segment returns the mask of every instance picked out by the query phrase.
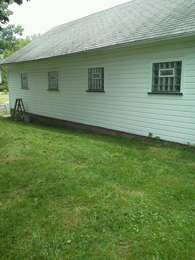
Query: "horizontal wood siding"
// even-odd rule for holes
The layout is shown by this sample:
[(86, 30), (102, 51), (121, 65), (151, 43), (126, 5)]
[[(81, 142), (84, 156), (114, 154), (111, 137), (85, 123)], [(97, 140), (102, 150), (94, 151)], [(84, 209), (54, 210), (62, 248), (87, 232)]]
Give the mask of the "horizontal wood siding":
[[(146, 136), (150, 133), (164, 140), (195, 144), (195, 38), (193, 37), (188, 40), (179, 40), (175, 41), (121, 49), (90, 54), (77, 55), (70, 57), (64, 57), (24, 63), (9, 66), (9, 85), (11, 106), (13, 109), (16, 98), (22, 98), (27, 112), (44, 116), (85, 124)], [(183, 95), (179, 96), (175, 95), (149, 95), (148, 93), (151, 89), (151, 62), (167, 59), (173, 61), (182, 58), (186, 62), (183, 64), (184, 76)], [(88, 85), (88, 68), (94, 68), (96, 67), (104, 67), (105, 75), (105, 89), (106, 93), (92, 93), (86, 92)], [(58, 70), (59, 74), (59, 91), (47, 91), (48, 85), (48, 71)], [(28, 78), (29, 90), (21, 89), (21, 81), (20, 76), (21, 72), (28, 72)]]

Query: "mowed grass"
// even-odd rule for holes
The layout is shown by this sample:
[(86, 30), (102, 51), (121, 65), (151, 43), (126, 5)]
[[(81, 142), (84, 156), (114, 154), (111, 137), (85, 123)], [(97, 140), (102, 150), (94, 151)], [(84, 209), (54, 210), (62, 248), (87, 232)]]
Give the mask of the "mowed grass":
[(147, 139), (125, 138), (75, 130), (64, 129), (13, 121), (7, 118), (0, 118), (0, 160), (1, 202), (0, 206), (1, 214), (1, 240), (0, 259), (49, 259), (53, 260), (70, 259), (163, 259), (195, 259), (195, 151), (193, 147), (184, 147)]
[(0, 92), (0, 104), (4, 104), (4, 102), (9, 101), (9, 94), (5, 94), (2, 92)]

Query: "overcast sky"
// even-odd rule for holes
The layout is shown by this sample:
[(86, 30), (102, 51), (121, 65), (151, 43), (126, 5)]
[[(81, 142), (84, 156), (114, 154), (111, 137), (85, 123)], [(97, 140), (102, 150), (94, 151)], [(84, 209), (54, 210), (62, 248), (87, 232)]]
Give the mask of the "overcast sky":
[(99, 1), (89, 0), (30, 0), (30, 3), (25, 0), (23, 4), (19, 6), (16, 4), (10, 5), (10, 9), (15, 12), (10, 18), (10, 23), (16, 25), (20, 24), (24, 29), (23, 37), (29, 36), (40, 33), (42, 34), (46, 32), (50, 29), (58, 25), (95, 13), (109, 8), (114, 6), (128, 2), (130, 0), (97, 0)]

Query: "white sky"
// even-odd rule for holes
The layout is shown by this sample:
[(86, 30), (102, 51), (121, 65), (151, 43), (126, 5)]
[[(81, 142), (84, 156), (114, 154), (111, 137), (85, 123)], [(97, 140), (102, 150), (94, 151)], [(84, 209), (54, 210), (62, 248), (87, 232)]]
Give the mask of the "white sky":
[(15, 12), (10, 18), (10, 24), (21, 25), (24, 29), (23, 37), (30, 36), (38, 33), (42, 34), (46, 32), (50, 29), (56, 26), (88, 15), (96, 12), (101, 11), (120, 4), (128, 2), (130, 0), (100, 0), (96, 1), (92, 0), (46, 0), (30, 0), (30, 2), (26, 2), (25, 0), (23, 4), (19, 6), (16, 4), (10, 5), (9, 9)]

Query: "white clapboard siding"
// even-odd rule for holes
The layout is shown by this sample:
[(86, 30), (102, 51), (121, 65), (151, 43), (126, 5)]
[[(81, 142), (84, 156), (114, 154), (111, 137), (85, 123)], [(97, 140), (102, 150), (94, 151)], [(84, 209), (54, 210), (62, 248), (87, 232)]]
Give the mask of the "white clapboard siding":
[[(11, 108), (14, 108), (15, 98), (22, 98), (27, 112), (34, 114), (95, 126), (146, 136), (150, 133), (165, 140), (185, 143), (195, 144), (195, 37), (189, 37), (188, 39), (178, 40), (140, 46), (87, 54), (68, 56), (9, 65), (9, 84)], [(152, 62), (160, 62), (166, 60), (172, 61), (183, 59), (183, 95), (153, 95), (147, 94), (151, 89), (151, 68)], [(98, 67), (104, 67), (105, 73), (105, 93), (91, 93), (85, 91), (88, 89), (88, 68), (95, 68)], [(59, 84), (59, 91), (47, 91), (48, 85), (48, 71), (58, 70)], [(21, 89), (21, 72), (28, 72), (28, 78), (29, 90)]]

